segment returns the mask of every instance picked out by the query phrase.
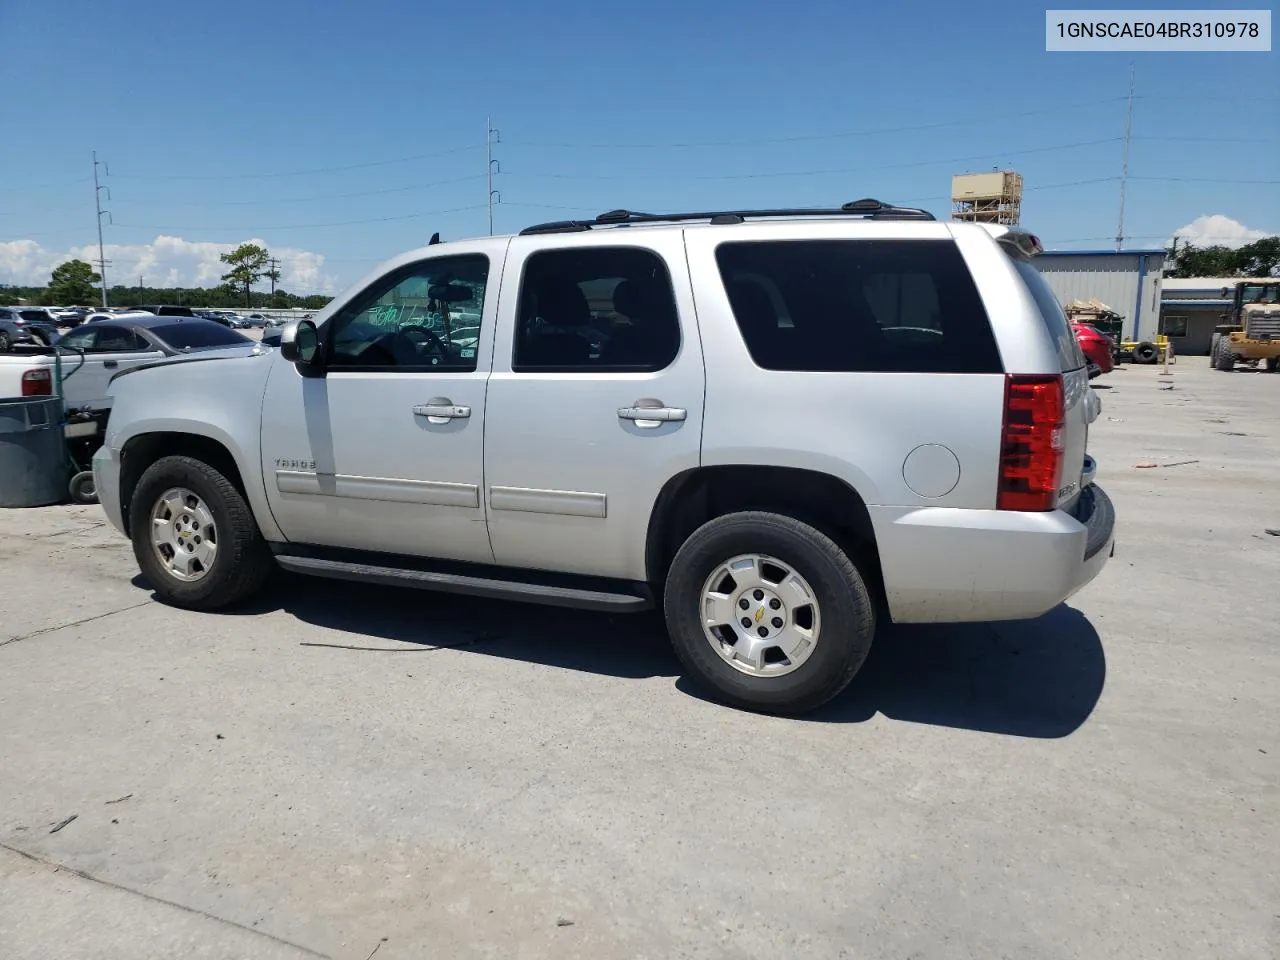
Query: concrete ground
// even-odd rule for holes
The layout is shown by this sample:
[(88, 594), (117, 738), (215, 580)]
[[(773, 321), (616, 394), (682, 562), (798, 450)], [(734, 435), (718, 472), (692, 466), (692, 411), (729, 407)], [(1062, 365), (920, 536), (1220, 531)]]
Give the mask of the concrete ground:
[(1181, 358), (1166, 391), (1155, 368), (1126, 367), (1106, 377), (1091, 446), (1120, 514), (1118, 553), (1097, 582), (1039, 622), (888, 631), (849, 691), (814, 717), (784, 720), (751, 715), (707, 703), (682, 679), (656, 618), (626, 619), (282, 578), (256, 607), (225, 615), (191, 615), (152, 602), (128, 548), (93, 507), (0, 512), (0, 955), (7, 960), (58, 958), (581, 958), (1273, 958), (1280, 954), (1280, 695), (1280, 539), (1263, 532), (1280, 526), (1280, 375), (1210, 372), (1203, 358)]

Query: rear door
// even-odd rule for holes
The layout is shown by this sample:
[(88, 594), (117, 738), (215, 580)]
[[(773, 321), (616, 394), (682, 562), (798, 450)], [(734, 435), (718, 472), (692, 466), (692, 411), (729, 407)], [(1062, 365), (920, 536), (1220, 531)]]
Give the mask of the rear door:
[(1016, 271), (1034, 300), (1044, 324), (1054, 344), (1064, 381), (1065, 410), (1064, 463), (1058, 506), (1069, 510), (1081, 491), (1086, 454), (1089, 426), (1101, 407), (1089, 385), (1086, 360), (1059, 300), (1032, 261), (1010, 255)]
[(705, 383), (702, 353), (681, 233), (675, 230), (613, 230), (559, 238), (549, 244), (546, 236), (519, 237), (511, 242), (502, 285), (493, 370), (489, 385), (484, 444), (490, 539), (499, 564), (639, 581), (646, 577), (644, 550), (651, 511), (666, 480), (699, 465)]

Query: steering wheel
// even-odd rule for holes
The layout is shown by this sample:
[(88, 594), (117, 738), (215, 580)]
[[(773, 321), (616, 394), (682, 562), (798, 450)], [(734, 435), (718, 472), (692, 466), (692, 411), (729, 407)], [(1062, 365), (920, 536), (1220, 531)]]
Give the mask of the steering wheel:
[[(415, 349), (420, 345), (424, 345), (428, 351), (437, 353), (442, 358), (448, 356), (448, 351), (444, 343), (437, 334), (419, 325), (407, 325), (397, 330), (397, 337), (401, 337), (413, 344)], [(416, 339), (408, 335), (412, 332), (421, 335), (422, 339)]]

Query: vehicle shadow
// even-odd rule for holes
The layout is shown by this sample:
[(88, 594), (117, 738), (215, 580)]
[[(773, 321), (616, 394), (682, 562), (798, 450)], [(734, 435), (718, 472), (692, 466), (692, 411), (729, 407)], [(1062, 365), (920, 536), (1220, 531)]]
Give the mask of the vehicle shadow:
[[(819, 723), (856, 723), (880, 714), (896, 720), (1032, 738), (1058, 738), (1070, 734), (1086, 721), (1103, 693), (1107, 665), (1100, 638), (1091, 623), (1076, 609), (1061, 605), (1033, 621), (938, 625), (888, 625), (882, 629), (864, 666), (846, 691), (824, 707), (799, 719)], [(280, 609), (304, 622), (340, 635), (318, 635), (308, 645), (341, 647), (381, 656), (414, 648), (389, 644), (411, 644), (427, 649), (451, 649), (621, 678), (673, 677), (679, 691), (706, 700), (705, 691), (682, 673), (659, 614), (614, 615), (318, 579), (280, 573), (261, 598), (228, 611), (232, 615), (259, 615)]]
[(1106, 677), (1106, 658), (1098, 633), (1082, 612), (1063, 604), (1036, 620), (993, 623), (933, 625), (892, 625), (881, 632), (864, 666), (844, 694), (806, 718), (818, 722), (849, 722), (869, 719), (877, 713), (898, 720), (1033, 738), (1057, 738), (1069, 735), (1085, 722), (1101, 697)]

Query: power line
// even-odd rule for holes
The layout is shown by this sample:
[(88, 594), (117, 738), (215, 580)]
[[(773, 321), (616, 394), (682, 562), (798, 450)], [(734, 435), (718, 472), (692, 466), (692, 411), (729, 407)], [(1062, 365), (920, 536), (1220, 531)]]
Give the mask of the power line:
[(246, 174), (188, 175), (119, 175), (118, 179), (180, 181), (209, 180), (266, 179), (280, 177), (302, 176), (315, 174), (336, 172), (412, 162), (457, 154), (477, 149), (477, 147), (468, 145), (441, 151), (419, 154), (391, 159), (379, 160), (353, 164), (301, 170)]
[(1129, 179), (1140, 181), (1162, 182), (1203, 183), (1238, 185), (1273, 185), (1280, 184), (1280, 179), (1243, 179), (1188, 177), (1144, 176), (1134, 176)]
[(399, 193), (483, 179), (484, 174), (475, 174), (465, 176), (421, 183), (373, 190), (321, 195), (299, 198), (287, 198), (263, 200), (189, 201), (154, 201), (167, 206), (215, 207), (222, 206), (257, 206), (286, 203), (306, 203)]
[(258, 231), (305, 229), (356, 225), (416, 219), (485, 208), (483, 204), (465, 206), (403, 215), (332, 222), (266, 226), (256, 225), (249, 227), (210, 227), (206, 225), (190, 226), (164, 225), (160, 226), (129, 224), (117, 224), (120, 228), (151, 230), (172, 230), (244, 233)]
[(1121, 136), (1018, 150), (1001, 150), (963, 157), (910, 162), (902, 162), (858, 167), (742, 174), (640, 174), (634, 175), (612, 174), (513, 173), (509, 176), (539, 179), (618, 181), (653, 180), (669, 181), (714, 180), (745, 180), (832, 175), (936, 166), (1001, 158), (1067, 150), (1120, 142)]
[(1124, 96), (1103, 99), (1020, 112), (975, 118), (957, 119), (916, 125), (857, 130), (776, 138), (757, 138), (729, 140), (628, 143), (581, 143), (515, 140), (510, 143), (517, 145), (564, 148), (607, 149), (651, 149), (729, 146), (746, 146), (808, 142), (930, 130), (1026, 117), (1060, 113), (1065, 110), (1123, 102)]

